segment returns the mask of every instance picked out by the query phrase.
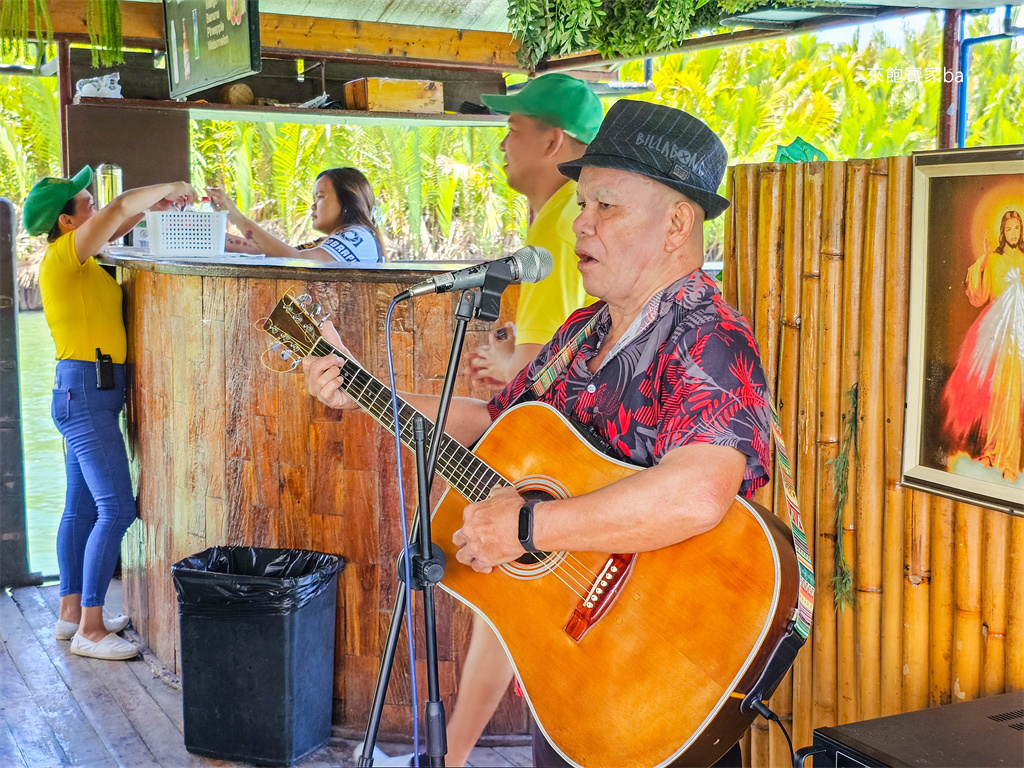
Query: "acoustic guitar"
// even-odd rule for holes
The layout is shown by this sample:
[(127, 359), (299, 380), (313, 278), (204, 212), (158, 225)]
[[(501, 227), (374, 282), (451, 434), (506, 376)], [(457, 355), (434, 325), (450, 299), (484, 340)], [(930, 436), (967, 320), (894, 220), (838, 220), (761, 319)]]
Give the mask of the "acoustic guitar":
[[(562, 498), (586, 494), (641, 470), (602, 454), (557, 411), (542, 403), (526, 403), (505, 411), (471, 450), (442, 434), (436, 473), (450, 486), (432, 514), (433, 536), (448, 560), (442, 588), (483, 615), (499, 636), (517, 673), (530, 708), (548, 740), (569, 762), (579, 766), (651, 767), (671, 764), (709, 766), (741, 737), (755, 715), (740, 713), (740, 701), (761, 673), (772, 650), (796, 612), (798, 589), (797, 561), (787, 527), (769, 511), (738, 497), (716, 528), (668, 548), (644, 553), (553, 552), (527, 556), (482, 575), (457, 561), (452, 540), (467, 502), (482, 501), (494, 485), (513, 485), (525, 497)], [(395, 429), (389, 388), (321, 337), (318, 318), (287, 294), (262, 326), (294, 355), (338, 355), (346, 393), (393, 435)], [(411, 449), (414, 408), (400, 400), (398, 431), (404, 444)]]

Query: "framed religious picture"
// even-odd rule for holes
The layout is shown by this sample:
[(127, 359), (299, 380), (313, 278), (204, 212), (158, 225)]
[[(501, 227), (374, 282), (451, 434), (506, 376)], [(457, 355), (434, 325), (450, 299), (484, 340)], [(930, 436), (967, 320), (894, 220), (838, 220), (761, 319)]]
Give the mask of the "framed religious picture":
[(1024, 145), (919, 153), (914, 155), (906, 418), (902, 478), (905, 485), (984, 506), (1024, 515), (1024, 219)]

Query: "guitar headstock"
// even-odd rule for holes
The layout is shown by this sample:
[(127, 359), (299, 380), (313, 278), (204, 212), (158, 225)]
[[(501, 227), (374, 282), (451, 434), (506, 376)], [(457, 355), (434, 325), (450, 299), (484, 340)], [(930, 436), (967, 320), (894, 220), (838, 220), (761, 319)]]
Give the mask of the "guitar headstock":
[(290, 366), (293, 371), (298, 365), (301, 358), (311, 354), (318, 341), (322, 338), (320, 326), (328, 318), (321, 316), (322, 306), (314, 303), (308, 293), (297, 297), (285, 293), (262, 326), (263, 330), (277, 340), (271, 348), (272, 352), (284, 347), (280, 354), (282, 359), (291, 361)]

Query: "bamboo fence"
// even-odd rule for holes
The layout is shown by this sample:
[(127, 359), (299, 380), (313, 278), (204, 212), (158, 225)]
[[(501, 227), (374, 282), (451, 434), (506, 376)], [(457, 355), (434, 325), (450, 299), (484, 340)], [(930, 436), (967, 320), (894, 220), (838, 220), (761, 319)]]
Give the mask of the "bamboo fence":
[[(771, 700), (772, 708), (792, 731), (795, 748), (811, 744), (812, 729), (1024, 689), (1024, 519), (904, 488), (900, 483), (905, 392), (911, 200), (911, 158), (892, 158), (872, 161), (737, 166), (729, 170), (728, 189), (733, 203), (726, 220), (724, 294), (751, 322), (780, 415), (815, 568), (816, 595), (813, 633), (791, 671)], [(787, 765), (790, 754), (779, 729), (758, 718), (743, 742), (746, 763), (756, 768)], [(835, 583), (839, 545), (849, 570), (853, 604), (837, 609)], [(778, 481), (757, 496), (785, 517)], [(839, 491), (845, 490), (841, 526), (836, 518)]]

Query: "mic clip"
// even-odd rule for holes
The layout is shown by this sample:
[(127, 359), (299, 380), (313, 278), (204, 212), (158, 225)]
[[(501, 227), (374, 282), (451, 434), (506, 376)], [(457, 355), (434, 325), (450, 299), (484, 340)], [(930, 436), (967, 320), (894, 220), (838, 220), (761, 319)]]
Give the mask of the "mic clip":
[(500, 314), (501, 304), (501, 297), (505, 289), (516, 279), (517, 275), (513, 274), (510, 264), (504, 261), (499, 261), (492, 264), (485, 277), (484, 282), (480, 289), (480, 301), (475, 312), (475, 318), (487, 322), (493, 322), (497, 320)]

